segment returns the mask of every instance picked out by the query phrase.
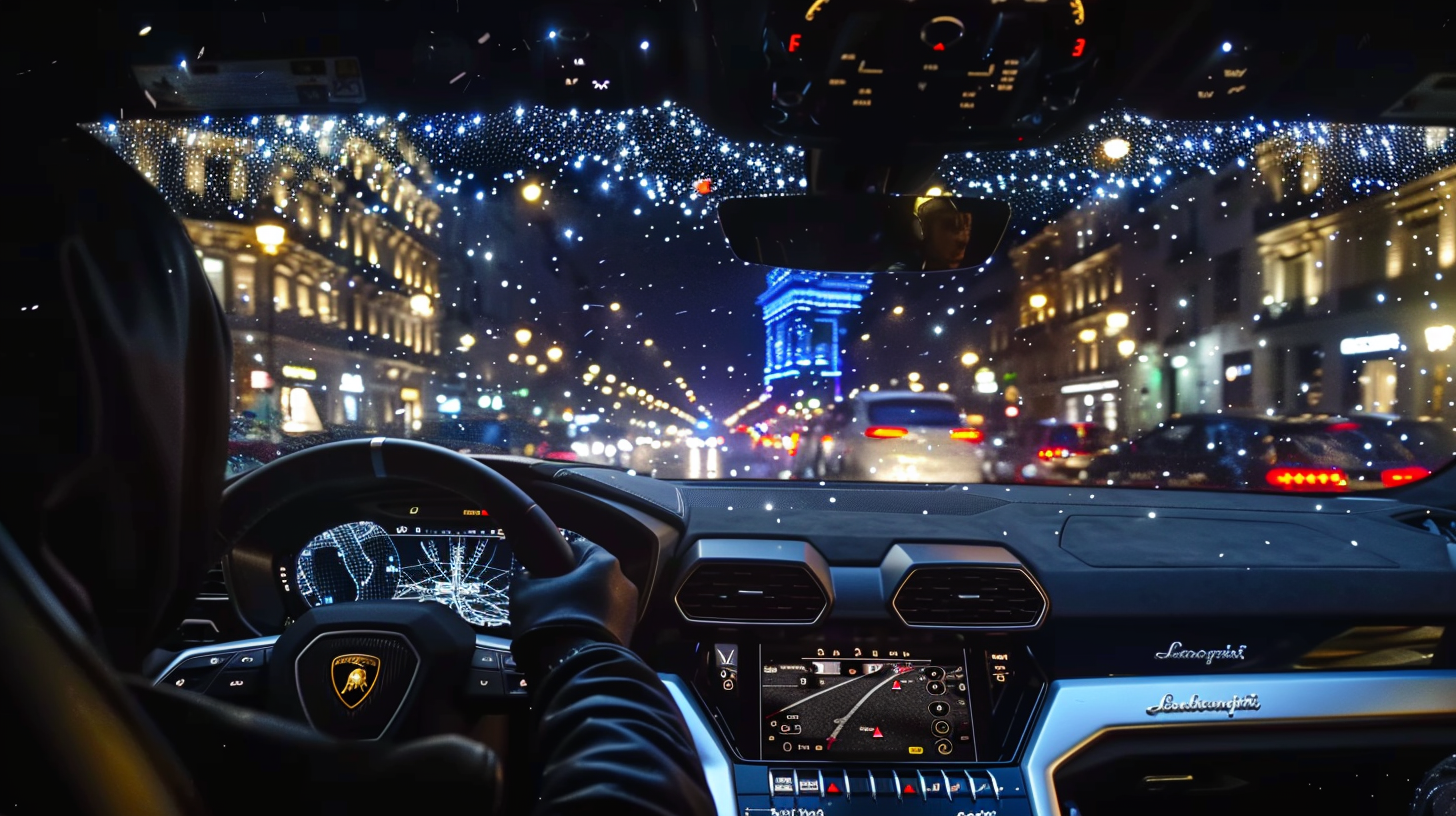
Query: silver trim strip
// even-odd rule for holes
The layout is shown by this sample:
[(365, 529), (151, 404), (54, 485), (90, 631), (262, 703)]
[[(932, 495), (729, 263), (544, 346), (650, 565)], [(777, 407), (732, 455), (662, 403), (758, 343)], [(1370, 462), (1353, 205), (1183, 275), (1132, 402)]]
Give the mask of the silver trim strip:
[(477, 634), (475, 638), (476, 649), (488, 649), (511, 652), (511, 640), (487, 635)]
[(179, 665), (186, 660), (196, 657), (222, 653), (229, 653), (271, 647), (275, 644), (278, 636), (266, 636), (258, 638), (223, 643), (209, 644), (184, 650), (171, 660), (162, 671), (153, 678), (153, 685), (158, 684)]
[[(1053, 681), (1046, 704), (1031, 736), (1022, 766), (1033, 816), (1058, 816), (1062, 813), (1052, 777), (1060, 766), (1106, 732), (1125, 729), (1200, 724), (1237, 728), (1240, 724), (1291, 721), (1335, 721), (1371, 718), (1414, 717), (1456, 713), (1456, 670), (1427, 671), (1340, 672), (1086, 679)], [(1236, 695), (1258, 694), (1259, 710), (1215, 711), (1149, 715), (1146, 710), (1170, 694), (1181, 703), (1196, 693), (1203, 700), (1230, 700)]]
[(719, 741), (706, 713), (699, 706), (688, 685), (681, 677), (673, 674), (658, 674), (668, 690), (684, 719), (692, 736), (718, 816), (734, 816), (738, 815), (734, 767), (727, 753)]

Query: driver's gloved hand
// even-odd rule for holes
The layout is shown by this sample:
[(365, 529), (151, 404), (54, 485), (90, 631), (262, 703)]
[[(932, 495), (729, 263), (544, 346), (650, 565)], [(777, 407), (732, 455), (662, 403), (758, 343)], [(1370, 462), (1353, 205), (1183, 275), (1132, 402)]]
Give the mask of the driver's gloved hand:
[(638, 590), (624, 575), (616, 558), (601, 547), (580, 536), (567, 534), (568, 541), (576, 556), (576, 566), (570, 573), (556, 577), (535, 577), (524, 571), (517, 571), (511, 584), (509, 608), (513, 640), (512, 652), (517, 663), (534, 682), (575, 651), (594, 643), (629, 645), (637, 614)]

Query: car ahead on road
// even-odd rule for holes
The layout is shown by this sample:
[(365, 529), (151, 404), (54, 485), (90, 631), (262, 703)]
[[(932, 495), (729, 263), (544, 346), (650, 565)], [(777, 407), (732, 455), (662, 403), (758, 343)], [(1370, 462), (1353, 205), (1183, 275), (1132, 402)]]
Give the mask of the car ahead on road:
[(1451, 420), (1442, 420), (1431, 418), (1415, 419), (1383, 414), (1357, 414), (1349, 417), (1350, 421), (1355, 422), (1379, 435), (1393, 434), (1403, 446), (1414, 456), (1416, 465), (1428, 474), (1437, 470), (1456, 453), (1456, 431)]
[(902, 482), (982, 482), (982, 455), (983, 429), (970, 426), (950, 395), (909, 391), (860, 392), (823, 414), (807, 431), (808, 445), (801, 443), (798, 455), (807, 461), (810, 478)]
[(1015, 432), (999, 438), (1000, 443), (986, 446), (984, 469), (988, 482), (1070, 483), (1085, 481), (1088, 467), (1095, 458), (1106, 455), (1116, 449), (1119, 441), (1115, 434), (1104, 426), (1089, 422), (1064, 423), (1044, 420), (1019, 429)]
[(1087, 467), (1088, 481), (1123, 486), (1185, 487), (1335, 491), (1375, 489), (1424, 477), (1416, 459), (1394, 432), (1341, 417), (1312, 418), (1248, 417), (1213, 414), (1175, 416), (1124, 448), (1095, 460)]

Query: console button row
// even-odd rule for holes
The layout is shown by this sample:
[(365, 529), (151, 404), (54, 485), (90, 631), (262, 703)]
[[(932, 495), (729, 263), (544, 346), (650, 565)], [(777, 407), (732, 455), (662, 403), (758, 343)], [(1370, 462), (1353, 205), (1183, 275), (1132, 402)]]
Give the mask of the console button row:
[(746, 794), (768, 794), (775, 806), (793, 806), (792, 797), (802, 807), (806, 799), (818, 801), (842, 797), (846, 799), (863, 798), (875, 801), (912, 801), (999, 800), (1025, 797), (1025, 788), (1018, 768), (912, 770), (908, 769), (873, 770), (825, 769), (770, 769), (767, 774), (767, 789), (763, 788), (762, 782), (754, 783), (754, 776), (763, 773), (762, 769), (739, 766), (739, 792)]

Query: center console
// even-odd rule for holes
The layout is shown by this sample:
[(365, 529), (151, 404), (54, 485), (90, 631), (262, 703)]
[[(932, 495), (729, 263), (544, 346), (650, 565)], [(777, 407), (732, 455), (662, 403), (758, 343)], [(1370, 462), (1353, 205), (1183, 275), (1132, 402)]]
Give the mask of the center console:
[(742, 816), (823, 813), (869, 813), (890, 806), (903, 813), (950, 814), (1029, 814), (1022, 771), (1015, 766), (1035, 710), (1045, 688), (1045, 680), (1025, 647), (999, 639), (989, 644), (900, 645), (880, 643), (769, 642), (741, 639), (734, 642), (701, 643), (691, 683), (732, 756), (738, 811)]

